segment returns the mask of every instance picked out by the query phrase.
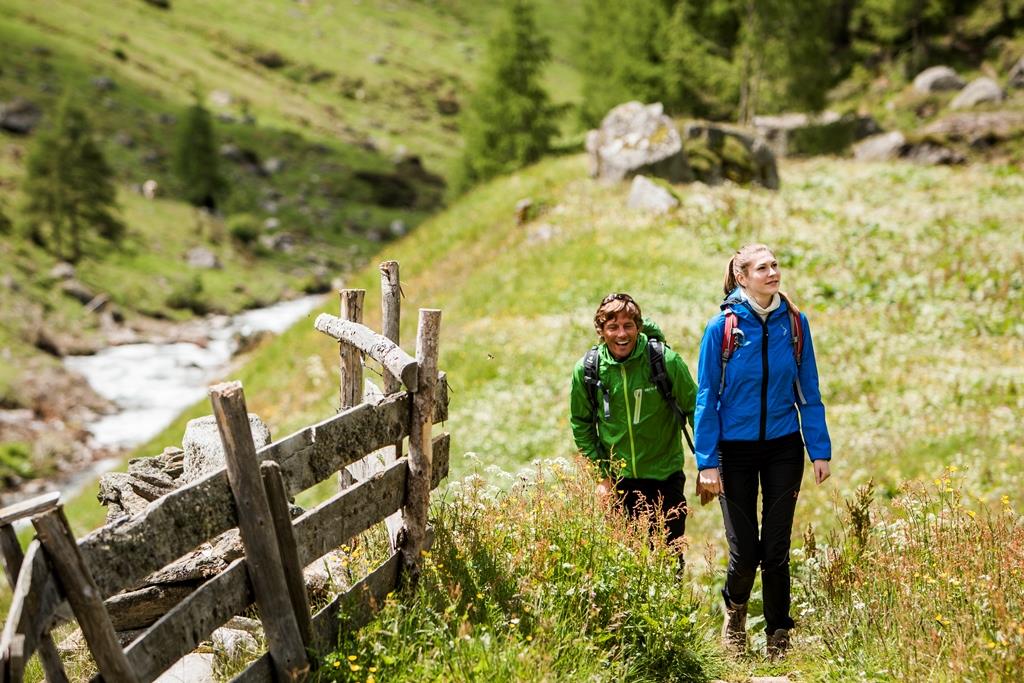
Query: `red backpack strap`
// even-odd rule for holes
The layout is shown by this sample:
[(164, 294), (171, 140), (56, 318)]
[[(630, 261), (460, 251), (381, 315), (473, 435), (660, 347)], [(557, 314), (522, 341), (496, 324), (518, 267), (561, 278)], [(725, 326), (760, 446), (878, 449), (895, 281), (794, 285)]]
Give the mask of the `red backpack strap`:
[(793, 351), (797, 368), (797, 375), (794, 383), (794, 387), (797, 398), (801, 404), (806, 405), (807, 402), (802, 390), (799, 375), (802, 358), (802, 354), (804, 342), (804, 333), (799, 310), (789, 302), (788, 311), (790, 320), (791, 328)]
[(719, 392), (719, 396), (721, 396), (725, 383), (725, 373), (726, 365), (738, 346), (739, 340), (743, 335), (742, 331), (738, 327), (738, 318), (735, 312), (730, 308), (724, 308), (724, 327), (722, 340), (721, 361), (721, 374)]

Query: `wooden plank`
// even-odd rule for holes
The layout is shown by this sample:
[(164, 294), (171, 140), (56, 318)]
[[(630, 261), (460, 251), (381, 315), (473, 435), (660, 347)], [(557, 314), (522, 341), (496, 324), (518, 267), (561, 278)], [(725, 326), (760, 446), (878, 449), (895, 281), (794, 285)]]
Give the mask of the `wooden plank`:
[(434, 309), (420, 309), (416, 351), (417, 360), (420, 365), (419, 386), (414, 398), (410, 427), (409, 444), (409, 474), (403, 511), (405, 526), (400, 535), (399, 544), (402, 549), (404, 567), (414, 582), (418, 577), (420, 557), (424, 542), (431, 485), (431, 469), (432, 449), (431, 430), (434, 412), (434, 398), (437, 375), (438, 342), (440, 330), (441, 311)]
[(289, 511), (289, 504), (280, 467), (276, 462), (267, 460), (261, 463), (260, 470), (268, 501), (278, 547), (278, 554), (281, 560), (290, 599), (303, 644), (309, 645), (311, 619), (308, 596), (303, 576), (303, 566), (300, 562), (291, 517)]
[(252, 604), (255, 597), (245, 558), (237, 558), (222, 572), (205, 583), (135, 639), (125, 651), (129, 661), (137, 672), (142, 683), (149, 683), (182, 657), (192, 651), (216, 629)]
[(55, 491), (36, 496), (0, 509), (0, 527), (8, 525), (20, 520), (25, 519), (55, 507), (60, 499), (60, 491)]
[[(362, 355), (358, 348), (342, 341), (339, 345), (339, 358), (340, 362), (339, 371), (339, 409), (343, 410), (359, 404), (363, 402), (363, 382)], [(344, 289), (339, 292), (340, 298), (340, 320), (356, 323), (362, 323), (365, 290), (359, 289)]]
[(316, 329), (340, 341), (350, 344), (380, 363), (389, 372), (400, 379), (409, 391), (417, 389), (419, 369), (415, 359), (386, 337), (376, 333), (364, 325), (344, 320), (326, 313), (318, 316), (314, 323)]
[[(12, 597), (0, 643), (0, 653), (9, 654), (14, 644), (19, 642), (25, 658), (29, 658), (39, 645), (41, 634), (48, 630), (63, 600), (39, 540), (34, 540), (28, 546)], [(21, 677), (9, 671), (10, 681), (20, 681)], [(15, 664), (14, 660), (8, 660), (8, 668)]]
[(106, 680), (130, 683), (138, 680), (127, 660), (103, 603), (103, 596), (91, 576), (74, 538), (62, 509), (58, 508), (33, 517), (33, 522), (53, 567), (63, 592), (71, 606), (99, 670)]
[[(398, 261), (390, 260), (380, 263), (379, 268), (381, 279), (381, 334), (399, 346), (400, 343), (401, 291)], [(400, 510), (391, 515), (385, 520), (388, 531), (389, 541), (392, 553), (397, 550), (398, 536), (404, 525), (404, 519)], [(383, 373), (383, 391), (386, 396), (396, 393), (401, 390), (401, 380), (385, 369)], [(402, 457), (402, 441), (397, 441), (390, 450), (386, 448), (381, 451), (384, 456), (384, 466), (388, 465)]]
[(255, 592), (256, 602), (267, 639), (276, 675), (280, 681), (300, 680), (309, 672), (309, 665), (294, 612), (292, 608), (266, 492), (259, 474), (256, 450), (252, 437), (241, 382), (228, 382), (210, 387), (211, 402), (224, 450), (227, 473), (237, 508), (240, 535), (243, 543), (248, 571)]
[[(0, 552), (3, 556), (9, 583), (13, 590), (16, 586), (18, 574), (20, 573), (24, 557), (16, 533), (10, 524), (0, 526)], [(38, 649), (41, 663), (45, 673), (46, 680), (52, 683), (63, 683), (68, 680), (55, 644), (48, 632), (44, 632), (40, 635)], [(38, 511), (48, 509), (44, 506), (31, 508)], [(50, 498), (55, 502), (60, 498)]]

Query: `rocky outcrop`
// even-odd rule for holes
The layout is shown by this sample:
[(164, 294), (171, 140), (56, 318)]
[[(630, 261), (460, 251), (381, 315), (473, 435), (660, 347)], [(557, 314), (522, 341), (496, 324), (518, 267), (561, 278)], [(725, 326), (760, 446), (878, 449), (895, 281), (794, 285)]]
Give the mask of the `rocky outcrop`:
[(955, 110), (962, 109), (968, 109), (984, 103), (1001, 102), (1004, 98), (1004, 93), (1002, 89), (993, 79), (986, 77), (980, 77), (974, 80), (960, 91), (950, 104), (950, 108)]
[(42, 117), (42, 110), (32, 102), (22, 99), (16, 99), (5, 103), (0, 103), (0, 129), (15, 134), (26, 135), (32, 132), (39, 123)]
[[(182, 483), (190, 483), (225, 466), (225, 456), (215, 417), (209, 415), (191, 420), (187, 423), (181, 447), (184, 449)], [(270, 442), (270, 431), (259, 417), (251, 412), (248, 416), (251, 432), (256, 450)]]
[(933, 137), (939, 137), (954, 141), (963, 141), (975, 147), (1019, 136), (1024, 135), (1024, 111), (995, 111), (991, 112), (952, 114), (930, 124), (919, 130), (922, 135)]
[(913, 86), (918, 92), (927, 93), (961, 90), (965, 85), (965, 81), (951, 68), (946, 66), (935, 66), (924, 70), (917, 75), (913, 82)]
[(682, 140), (672, 119), (664, 114), (661, 103), (646, 105), (634, 101), (617, 106), (605, 116), (599, 129), (587, 133), (586, 144), (591, 176), (609, 182), (618, 182), (639, 174), (661, 177), (671, 182), (687, 182), (694, 179), (683, 151)]
[(740, 184), (755, 183), (769, 189), (779, 189), (780, 183), (775, 155), (764, 140), (741, 130), (721, 125), (702, 122), (691, 122), (684, 127), (685, 149), (689, 163), (697, 179), (708, 184), (717, 184), (726, 179)]

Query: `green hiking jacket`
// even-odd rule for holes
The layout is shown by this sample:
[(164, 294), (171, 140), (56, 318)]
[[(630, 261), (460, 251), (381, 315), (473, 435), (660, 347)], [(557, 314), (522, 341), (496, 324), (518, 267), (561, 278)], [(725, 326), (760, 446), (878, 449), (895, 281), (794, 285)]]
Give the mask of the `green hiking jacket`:
[[(601, 392), (597, 392), (597, 409), (599, 420), (596, 433), (592, 406), (584, 380), (584, 362), (582, 358), (577, 362), (573, 373), (570, 400), (570, 421), (576, 446), (587, 457), (596, 462), (604, 475), (619, 478), (641, 478), (663, 480), (682, 470), (684, 453), (680, 425), (673, 411), (662, 397), (652, 379), (647, 352), (648, 336), (640, 333), (633, 353), (622, 362), (615, 360), (605, 344), (599, 345), (599, 373), (602, 384), (608, 389), (611, 419), (605, 420)], [(673, 394), (680, 408), (687, 414), (691, 427), (696, 395), (696, 386), (687, 366), (678, 354), (666, 346), (665, 365), (673, 387)]]

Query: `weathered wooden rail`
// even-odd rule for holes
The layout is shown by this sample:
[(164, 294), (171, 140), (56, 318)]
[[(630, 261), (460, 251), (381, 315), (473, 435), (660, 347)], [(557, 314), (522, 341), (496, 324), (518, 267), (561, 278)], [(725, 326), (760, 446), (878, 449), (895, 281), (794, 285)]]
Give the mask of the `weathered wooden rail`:
[[(391, 261), (381, 265), (385, 338), (361, 325), (362, 291), (342, 291), (342, 318), (322, 314), (314, 325), (340, 342), (342, 412), (256, 450), (250, 432), (242, 387), (237, 381), (210, 387), (211, 400), (225, 452), (227, 466), (153, 502), (139, 515), (102, 527), (75, 542), (56, 494), (0, 510), (0, 548), (14, 593), (0, 643), (0, 683), (22, 681), (27, 660), (37, 652), (48, 681), (68, 680), (49, 631), (74, 614), (100, 671), (94, 680), (151, 682), (230, 619), (256, 604), (266, 635), (268, 650), (234, 679), (238, 681), (301, 680), (312, 667), (307, 652), (323, 652), (337, 643), (341, 628), (360, 628), (398, 585), (403, 573), (416, 580), (421, 553), (430, 543), (427, 521), (428, 494), (448, 473), (449, 435), (432, 436), (432, 425), (447, 418), (447, 386), (436, 365), (440, 311), (421, 309), (415, 359), (398, 347), (398, 265)], [(246, 554), (204, 583), (122, 649), (104, 602), (215, 537), (237, 526)], [(301, 569), (384, 519), (399, 520), (389, 558), (315, 615), (311, 614)], [(287, 513), (290, 497), (363, 461), (383, 448), (390, 454), (362, 467), (339, 492), (294, 520)], [(378, 403), (360, 403), (363, 383), (360, 353), (376, 359), (384, 369), (385, 395)], [(38, 534), (23, 556), (11, 524), (30, 517)], [(400, 446), (407, 437), (409, 453), (401, 458)]]

